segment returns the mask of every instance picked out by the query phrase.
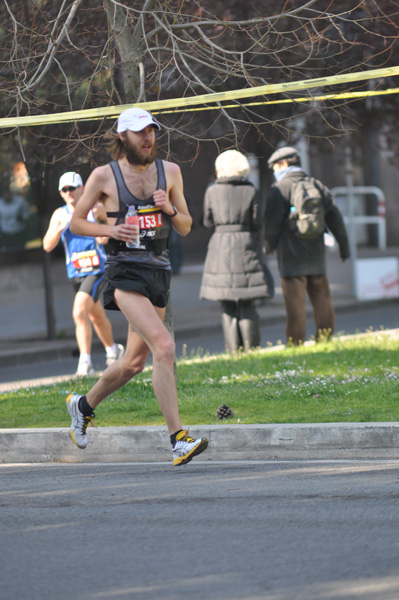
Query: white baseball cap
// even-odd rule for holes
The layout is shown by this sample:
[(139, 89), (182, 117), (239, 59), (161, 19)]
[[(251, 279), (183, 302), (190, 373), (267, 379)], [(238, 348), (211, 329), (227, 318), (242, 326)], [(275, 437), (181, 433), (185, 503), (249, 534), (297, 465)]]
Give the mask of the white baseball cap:
[(136, 132), (141, 131), (150, 125), (154, 126), (156, 129), (160, 130), (161, 129), (158, 123), (155, 121), (150, 113), (144, 110), (139, 108), (134, 107), (124, 110), (120, 115), (118, 119), (117, 126), (117, 132), (120, 133), (129, 130)]
[(65, 186), (78, 187), (83, 186), (83, 182), (81, 177), (78, 173), (74, 172), (66, 172), (60, 177), (59, 182), (59, 186), (58, 188), (60, 192)]

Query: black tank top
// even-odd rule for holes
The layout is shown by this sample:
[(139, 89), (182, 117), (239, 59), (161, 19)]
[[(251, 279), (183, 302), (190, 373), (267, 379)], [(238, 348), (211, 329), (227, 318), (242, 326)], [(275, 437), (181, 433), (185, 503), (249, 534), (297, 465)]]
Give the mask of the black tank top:
[[(110, 164), (116, 181), (118, 193), (119, 207), (118, 212), (107, 212), (107, 217), (117, 218), (115, 225), (124, 222), (129, 205), (134, 205), (139, 215), (140, 235), (140, 247), (137, 249), (128, 249), (124, 243), (116, 240), (110, 239), (107, 248), (107, 252), (114, 254), (122, 252), (137, 253), (141, 251), (151, 251), (158, 254), (167, 248), (167, 241), (171, 226), (169, 217), (156, 206), (152, 197), (142, 200), (135, 197), (128, 189), (122, 174), (119, 163), (113, 160)], [(157, 185), (156, 189), (162, 189), (166, 191), (167, 187), (165, 174), (162, 159), (156, 159), (157, 177)]]

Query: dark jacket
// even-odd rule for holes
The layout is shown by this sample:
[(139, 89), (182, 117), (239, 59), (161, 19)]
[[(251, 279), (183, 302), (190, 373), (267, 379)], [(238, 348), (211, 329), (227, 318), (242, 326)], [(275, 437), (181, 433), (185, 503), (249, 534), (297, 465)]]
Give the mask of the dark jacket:
[(260, 236), (263, 218), (257, 191), (249, 181), (242, 177), (219, 179), (207, 189), (205, 196), (203, 222), (206, 227), (215, 229), (208, 246), (199, 298), (218, 301), (225, 300), (237, 301), (272, 297), (274, 289), (272, 276), (265, 265)]
[[(308, 176), (303, 170), (295, 170), (287, 173), (285, 177), (273, 185), (266, 199), (265, 226), (266, 249), (268, 253), (273, 252), (276, 248), (280, 275), (284, 277), (307, 275), (326, 275), (326, 254), (323, 234), (314, 239), (307, 240), (299, 239), (294, 232), (289, 229), (288, 217), (290, 210), (290, 201), (292, 186), (298, 181)], [(322, 190), (326, 224), (338, 243), (341, 258), (345, 261), (349, 256), (349, 243), (345, 224), (342, 216), (336, 205), (329, 189), (316, 179), (318, 187)]]

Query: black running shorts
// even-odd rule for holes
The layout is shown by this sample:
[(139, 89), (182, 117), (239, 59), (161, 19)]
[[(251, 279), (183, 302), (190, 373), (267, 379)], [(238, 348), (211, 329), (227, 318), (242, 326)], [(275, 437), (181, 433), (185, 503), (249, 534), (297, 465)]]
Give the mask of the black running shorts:
[(77, 277), (71, 280), (75, 293), (80, 292), (84, 292), (93, 298), (94, 302), (97, 302), (99, 299), (105, 283), (105, 273), (103, 272), (96, 275), (89, 275), (82, 277)]
[(106, 283), (104, 287), (103, 296), (104, 307), (109, 310), (120, 310), (115, 301), (114, 296), (115, 289), (139, 292), (148, 298), (154, 306), (161, 308), (166, 307), (169, 297), (171, 274), (171, 270), (144, 267), (135, 263), (130, 263), (126, 262), (113, 265), (109, 265), (106, 269)]

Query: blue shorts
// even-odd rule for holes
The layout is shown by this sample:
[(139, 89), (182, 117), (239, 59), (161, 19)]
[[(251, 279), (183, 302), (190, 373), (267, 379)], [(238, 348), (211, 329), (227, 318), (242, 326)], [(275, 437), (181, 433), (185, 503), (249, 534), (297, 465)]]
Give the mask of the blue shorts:
[(75, 293), (79, 292), (83, 292), (88, 294), (96, 303), (99, 299), (102, 291), (106, 280), (104, 272), (94, 275), (89, 275), (82, 277), (78, 277), (71, 280)]

